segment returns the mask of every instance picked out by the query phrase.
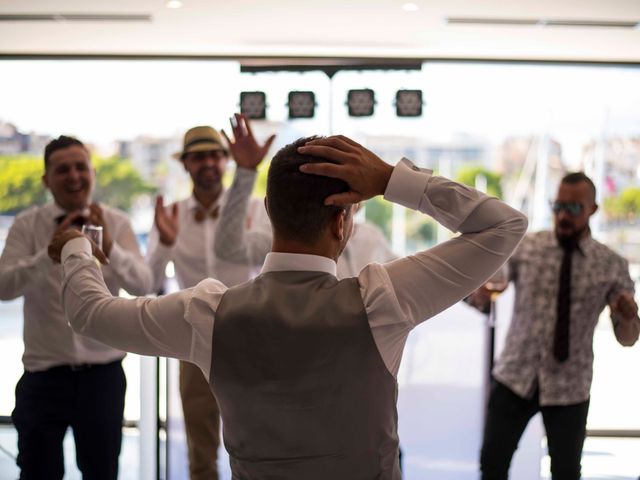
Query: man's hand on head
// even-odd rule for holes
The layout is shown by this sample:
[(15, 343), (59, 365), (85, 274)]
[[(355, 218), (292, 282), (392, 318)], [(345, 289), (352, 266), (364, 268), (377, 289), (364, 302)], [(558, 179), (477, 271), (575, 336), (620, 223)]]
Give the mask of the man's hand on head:
[(307, 163), (300, 167), (300, 172), (316, 175), (326, 176), (343, 180), (348, 184), (350, 189), (348, 192), (332, 195), (325, 199), (325, 205), (337, 205), (354, 204), (384, 193), (394, 168), (385, 162), (373, 153), (349, 138), (339, 135), (310, 141), (305, 146), (297, 148), (299, 153), (318, 157), (328, 160), (323, 163)]
[(91, 243), (92, 249), (92, 254), (103, 264), (108, 264), (108, 260), (106, 256), (93, 241), (84, 235), (80, 231), (73, 229), (67, 229), (60, 232), (55, 235), (48, 247), (48, 256), (56, 263), (60, 263), (62, 250), (69, 241), (74, 239), (84, 237)]
[(250, 125), (249, 119), (245, 115), (239, 114), (234, 114), (230, 121), (234, 138), (232, 142), (223, 129), (221, 132), (229, 147), (231, 155), (239, 167), (251, 170), (256, 170), (258, 165), (262, 162), (275, 138), (275, 135), (271, 135), (261, 147), (256, 141)]

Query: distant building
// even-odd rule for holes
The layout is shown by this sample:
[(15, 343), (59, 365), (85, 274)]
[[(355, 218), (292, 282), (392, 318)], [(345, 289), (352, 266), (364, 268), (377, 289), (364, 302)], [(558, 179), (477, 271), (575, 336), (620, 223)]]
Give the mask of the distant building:
[(482, 166), (486, 168), (491, 168), (491, 150), (489, 144), (483, 140), (465, 135), (457, 135), (449, 141), (431, 141), (427, 139), (415, 137), (391, 136), (376, 136), (367, 136), (365, 143), (367, 147), (383, 158), (394, 161), (406, 156), (421, 167), (440, 171), (444, 175), (454, 176), (460, 167), (471, 164)]
[(151, 181), (155, 181), (157, 176), (162, 174), (160, 167), (172, 159), (172, 155), (180, 149), (180, 141), (177, 137), (167, 138), (163, 138), (148, 136), (139, 136), (132, 140), (118, 141), (118, 156), (129, 159), (144, 179)]
[(25, 154), (42, 155), (46, 145), (52, 138), (46, 135), (40, 135), (33, 133), (21, 133), (14, 124), (6, 122), (0, 122), (0, 154), (10, 155)]
[(593, 140), (583, 147), (581, 162), (581, 168), (590, 173), (602, 172), (602, 197), (614, 196), (627, 187), (640, 185), (640, 137), (614, 137), (604, 140)]

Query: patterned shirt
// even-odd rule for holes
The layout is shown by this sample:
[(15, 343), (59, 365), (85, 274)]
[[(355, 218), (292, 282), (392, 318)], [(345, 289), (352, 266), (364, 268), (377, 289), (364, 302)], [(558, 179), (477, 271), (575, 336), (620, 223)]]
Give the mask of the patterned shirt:
[(514, 311), (504, 350), (493, 371), (494, 377), (522, 397), (529, 398), (539, 387), (539, 399), (541, 406), (578, 404), (589, 399), (593, 370), (593, 343), (594, 331), (600, 314), (608, 303), (623, 291), (634, 293), (634, 285), (629, 274), (627, 261), (605, 246), (589, 236), (580, 241), (578, 250), (573, 253), (571, 284), (571, 301), (569, 358), (564, 362), (559, 362), (554, 358), (553, 347), (556, 319), (557, 293), (563, 252), (553, 232), (545, 231), (527, 235), (509, 262), (510, 276), (516, 287)]

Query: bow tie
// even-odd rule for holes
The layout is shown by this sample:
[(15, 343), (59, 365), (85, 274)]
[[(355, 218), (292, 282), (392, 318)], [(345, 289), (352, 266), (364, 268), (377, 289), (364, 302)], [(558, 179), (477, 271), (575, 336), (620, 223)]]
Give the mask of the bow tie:
[(219, 214), (219, 206), (216, 206), (212, 211), (207, 213), (204, 209), (198, 208), (194, 211), (194, 219), (197, 223), (201, 223), (208, 217), (213, 219), (217, 219)]
[[(87, 219), (82, 216), (78, 216), (72, 223), (72, 225), (76, 225), (75, 226), (80, 228), (86, 223)], [(63, 214), (56, 217), (55, 218), (56, 225), (58, 225), (64, 221), (67, 218), (68, 214)]]

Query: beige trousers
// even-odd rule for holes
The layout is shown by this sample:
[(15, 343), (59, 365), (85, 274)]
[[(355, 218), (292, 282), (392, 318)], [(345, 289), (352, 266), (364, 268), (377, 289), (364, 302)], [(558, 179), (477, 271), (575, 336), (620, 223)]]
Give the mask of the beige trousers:
[(210, 389), (208, 382), (199, 367), (189, 362), (180, 361), (180, 371), (179, 385), (183, 408), (184, 419), (187, 439), (190, 480), (218, 480), (217, 461), (217, 451), (220, 444), (220, 418), (217, 402)]

